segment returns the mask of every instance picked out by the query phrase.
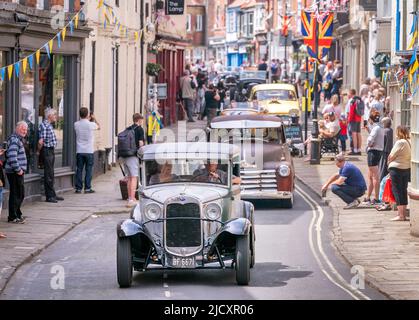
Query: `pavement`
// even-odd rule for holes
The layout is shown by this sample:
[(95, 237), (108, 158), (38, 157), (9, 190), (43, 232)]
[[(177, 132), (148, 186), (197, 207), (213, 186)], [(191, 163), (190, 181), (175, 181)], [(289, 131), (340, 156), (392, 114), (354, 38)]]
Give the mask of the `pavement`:
[(127, 213), (130, 211), (125, 207), (126, 202), (121, 199), (119, 186), (117, 182), (121, 179), (122, 175), (118, 168), (115, 168), (106, 174), (101, 176), (94, 180), (93, 184), (96, 194), (90, 195), (83, 194), (79, 195), (70, 192), (64, 194), (65, 201), (58, 204), (51, 204), (44, 202), (36, 202), (25, 205), (22, 210), (27, 219), (26, 224), (22, 225), (15, 225), (7, 223), (7, 210), (3, 210), (0, 221), (0, 231), (6, 234), (8, 238), (0, 240), (0, 293), (3, 291), (6, 285), (17, 269), (62, 237), (78, 225), (90, 218), (108, 214), (123, 213)]
[[(345, 203), (329, 191), (325, 200), (333, 210), (333, 242), (340, 253), (351, 266), (359, 266), (364, 268), (366, 282), (390, 298), (394, 299), (411, 300), (419, 299), (419, 238), (410, 236), (410, 222), (390, 222), (391, 218), (397, 216), (397, 212), (388, 211), (384, 213), (377, 211), (373, 208), (360, 208), (352, 210), (343, 210)], [(324, 159), (320, 165), (309, 165), (300, 158), (295, 160), (296, 173), (299, 181), (321, 198), (321, 189), (331, 175), (339, 171), (332, 160)], [(359, 157), (349, 157), (349, 161), (358, 166), (367, 178), (367, 162), (366, 155)]]

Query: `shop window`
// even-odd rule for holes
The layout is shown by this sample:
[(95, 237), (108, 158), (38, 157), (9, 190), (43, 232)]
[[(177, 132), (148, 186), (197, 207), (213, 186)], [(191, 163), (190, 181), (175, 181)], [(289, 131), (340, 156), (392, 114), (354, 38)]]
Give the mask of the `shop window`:
[[(5, 86), (5, 81), (0, 81), (0, 140), (1, 146), (6, 137), (6, 116), (5, 107), (6, 109), (5, 100), (6, 93)], [(6, 53), (0, 51), (0, 66), (5, 66)]]

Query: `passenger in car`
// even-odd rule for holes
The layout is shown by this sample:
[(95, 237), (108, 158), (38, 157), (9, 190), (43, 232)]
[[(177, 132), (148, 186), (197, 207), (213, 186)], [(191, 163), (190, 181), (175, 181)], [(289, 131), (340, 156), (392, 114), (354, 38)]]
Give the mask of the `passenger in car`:
[[(205, 165), (205, 168), (203, 169), (196, 170), (194, 173), (194, 177), (193, 181), (213, 183), (227, 185), (228, 180), (228, 176), (226, 172), (222, 170), (218, 169), (218, 164), (214, 163), (212, 163)], [(235, 184), (239, 184), (241, 183), (241, 179), (237, 177), (233, 176), (232, 179), (232, 183)]]
[(160, 166), (159, 171), (159, 173), (154, 174), (150, 179), (150, 185), (160, 184), (161, 183), (166, 183), (175, 182), (180, 178), (176, 175), (172, 173), (173, 167), (172, 163), (166, 162), (165, 164)]

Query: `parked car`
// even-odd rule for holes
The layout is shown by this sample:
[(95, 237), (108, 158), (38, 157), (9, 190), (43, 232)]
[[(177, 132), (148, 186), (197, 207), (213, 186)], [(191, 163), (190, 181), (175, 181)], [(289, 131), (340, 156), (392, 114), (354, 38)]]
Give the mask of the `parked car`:
[(265, 109), (265, 113), (272, 115), (283, 117), (283, 120), (289, 120), (293, 115), (301, 117), (301, 110), (296, 87), (291, 84), (285, 84), (267, 84), (254, 86), (249, 97), (251, 101), (256, 101)]
[(231, 260), (231, 268), (235, 267), (237, 285), (247, 285), (250, 280), (250, 270), (255, 264), (255, 239), (254, 208), (252, 204), (241, 200), (240, 194), (241, 190), (240, 185), (235, 185), (240, 175), (240, 151), (229, 144), (206, 143), (198, 142), (194, 143), (160, 144), (143, 147), (140, 152), (142, 186), (140, 190), (140, 202), (133, 210), (129, 219), (117, 224), (117, 276), (120, 287), (130, 287), (132, 283), (133, 271), (147, 271), (152, 264), (167, 269), (200, 269), (212, 266), (223, 270)]
[(278, 117), (272, 116), (247, 114), (219, 117), (215, 118), (211, 124), (211, 139), (231, 143), (241, 148), (241, 169), (242, 189), (241, 198), (247, 200), (270, 199), (279, 200), (282, 207), (287, 208), (292, 208), (294, 201), (295, 175), (293, 160), (290, 152), (290, 148), (285, 135), (283, 122)]

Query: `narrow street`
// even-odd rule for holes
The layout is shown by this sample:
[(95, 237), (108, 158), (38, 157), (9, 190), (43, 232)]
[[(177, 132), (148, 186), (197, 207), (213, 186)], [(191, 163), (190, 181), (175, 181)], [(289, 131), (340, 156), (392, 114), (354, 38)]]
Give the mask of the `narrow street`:
[[(104, 215), (89, 219), (69, 233), (27, 264), (20, 268), (4, 290), (1, 299), (47, 300), (64, 299), (75, 300), (79, 299), (154, 300), (263, 300), (324, 299), (328, 300), (341, 299), (386, 299), (382, 295), (367, 287), (365, 290), (354, 290), (350, 285), (352, 276), (347, 265), (337, 256), (336, 251), (330, 246), (331, 212), (326, 207), (313, 211), (312, 196), (299, 189), (294, 210), (284, 210), (275, 208), (275, 202), (256, 203), (256, 235), (257, 239), (256, 266), (251, 273), (251, 281), (249, 287), (238, 287), (235, 282), (235, 274), (233, 270), (151, 271), (144, 273), (135, 273), (133, 287), (129, 289), (119, 289), (116, 279), (116, 240), (115, 225), (126, 215)], [(54, 274), (50, 271), (57, 266), (62, 266), (65, 273), (65, 290), (52, 290), (50, 284)]]

